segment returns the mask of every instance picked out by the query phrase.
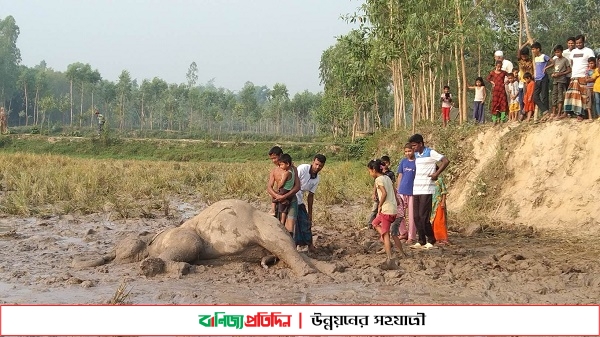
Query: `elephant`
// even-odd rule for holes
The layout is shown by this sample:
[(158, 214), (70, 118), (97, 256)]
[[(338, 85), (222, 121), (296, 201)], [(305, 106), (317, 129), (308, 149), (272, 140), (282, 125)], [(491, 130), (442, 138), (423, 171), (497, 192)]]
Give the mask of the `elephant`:
[(261, 262), (264, 268), (280, 259), (297, 275), (302, 276), (317, 272), (310, 259), (297, 252), (294, 240), (276, 218), (253, 207), (250, 203), (241, 200), (229, 199), (214, 203), (192, 218), (186, 221), (179, 226), (166, 229), (154, 235), (131, 236), (119, 241), (111, 253), (96, 259), (75, 259), (72, 265), (79, 268), (97, 266), (113, 261), (122, 263), (141, 262), (140, 266), (144, 275), (151, 276), (164, 272), (183, 274), (189, 273), (191, 268), (190, 264), (202, 260), (210, 260), (228, 256), (247, 256), (258, 251), (268, 251), (270, 255), (264, 256)]

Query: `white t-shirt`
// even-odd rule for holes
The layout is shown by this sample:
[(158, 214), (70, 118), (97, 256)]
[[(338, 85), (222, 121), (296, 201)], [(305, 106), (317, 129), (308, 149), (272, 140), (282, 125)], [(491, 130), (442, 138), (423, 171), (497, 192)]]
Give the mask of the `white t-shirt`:
[(397, 206), (394, 188), (391, 179), (385, 174), (380, 176), (375, 179), (375, 185), (377, 188), (377, 192), (379, 200), (381, 200), (381, 192), (378, 186), (383, 186), (386, 192), (386, 198), (382, 205), (381, 213), (384, 214), (393, 215), (397, 214)]
[(449, 92), (448, 98), (446, 98), (446, 94), (445, 93), (441, 93), (443, 94), (440, 96), (442, 104), (442, 108), (451, 108), (452, 106), (451, 101), (453, 97)]
[(433, 195), (435, 193), (436, 183), (428, 175), (435, 173), (437, 162), (441, 160), (444, 156), (431, 148), (425, 147), (422, 153), (415, 152), (415, 157), (416, 171), (413, 188), (413, 195), (424, 195), (429, 194)]
[(512, 73), (513, 67), (513, 66), (512, 62), (506, 59), (503, 59), (502, 63), (502, 67), (501, 70), (503, 70), (507, 72), (508, 73)]
[[(565, 49), (564, 51), (563, 49), (563, 57), (564, 57), (570, 61), (571, 60), (570, 55), (571, 55), (571, 51), (569, 49)], [(565, 75), (565, 76), (569, 78), (571, 77), (571, 72)], [(555, 56), (554, 55), (553, 60), (555, 60), (558, 58)]]
[(300, 184), (300, 189), (296, 194), (298, 201), (298, 205), (304, 204), (303, 197), (303, 192), (308, 192), (315, 193), (320, 180), (320, 175), (317, 175), (315, 179), (311, 179), (310, 175), (310, 171), (311, 165), (309, 164), (300, 164), (297, 168)]
[(475, 94), (474, 101), (483, 101), (484, 99), (484, 97), (485, 87), (481, 86), (482, 87), (475, 87)]
[(588, 59), (595, 56), (595, 55), (592, 49), (585, 47), (582, 49), (577, 48), (572, 50), (569, 56), (571, 60), (572, 64), (572, 68), (571, 77), (574, 78), (580, 78), (585, 77), (585, 73), (588, 67)]

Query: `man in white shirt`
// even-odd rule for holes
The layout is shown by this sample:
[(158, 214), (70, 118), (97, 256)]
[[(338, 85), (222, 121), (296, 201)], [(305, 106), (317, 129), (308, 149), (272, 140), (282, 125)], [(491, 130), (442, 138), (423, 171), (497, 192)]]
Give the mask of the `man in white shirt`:
[[(298, 202), (298, 211), (296, 228), (294, 237), (295, 241), (298, 246), (308, 246), (309, 252), (314, 252), (315, 249), (312, 238), (312, 232), (313, 208), (314, 195), (320, 181), (320, 177), (318, 174), (324, 166), (327, 158), (321, 154), (315, 155), (311, 164), (302, 164), (297, 167), (298, 175), (300, 182), (300, 189), (296, 195)], [(306, 206), (304, 198), (306, 194)]]
[[(413, 188), (413, 211), (415, 224), (418, 236), (418, 242), (410, 248), (423, 248), (427, 249), (432, 248), (436, 241), (430, 220), (432, 208), (432, 196), (435, 192), (437, 178), (445, 169), (449, 164), (449, 160), (443, 155), (428, 147), (424, 147), (424, 141), (423, 136), (419, 134), (415, 134), (409, 138), (408, 142), (410, 143), (415, 153), (415, 160), (416, 170)], [(436, 165), (440, 162), (439, 166)]]
[(508, 73), (512, 73), (513, 67), (513, 66), (512, 62), (508, 60), (503, 57), (503, 52), (499, 50), (494, 53), (494, 57), (496, 61), (502, 61), (502, 66), (501, 70), (503, 70), (507, 72)]
[(594, 52), (589, 48), (585, 47), (585, 39), (584, 35), (577, 35), (575, 43), (576, 48), (571, 51), (569, 56), (572, 65), (571, 80), (565, 96), (564, 111), (569, 111), (574, 113), (579, 121), (583, 120), (585, 111), (584, 106), (588, 99), (586, 91), (585, 79), (588, 66), (588, 59), (595, 56)]

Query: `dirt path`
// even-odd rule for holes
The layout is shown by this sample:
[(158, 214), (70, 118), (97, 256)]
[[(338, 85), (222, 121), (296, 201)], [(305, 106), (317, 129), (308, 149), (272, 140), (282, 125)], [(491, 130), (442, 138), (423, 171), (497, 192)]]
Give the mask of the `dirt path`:
[(400, 261), (402, 271), (383, 271), (378, 267), (384, 257), (376, 253), (381, 246), (375, 234), (367, 230), (354, 230), (346, 219), (347, 215), (340, 211), (333, 212), (331, 223), (314, 226), (320, 251), (312, 257), (334, 263), (338, 269), (331, 278), (321, 274), (297, 278), (282, 264), (265, 271), (254, 261), (209, 261), (195, 267), (195, 272), (178, 279), (162, 276), (147, 279), (138, 275), (138, 264), (112, 265), (78, 270), (71, 268), (71, 259), (79, 254), (98, 255), (108, 252), (117, 240), (128, 233), (145, 231), (154, 232), (199, 211), (189, 204), (181, 204), (174, 219), (159, 218), (110, 221), (107, 214), (76, 217), (70, 215), (45, 219), (0, 217), (0, 298), (3, 303), (104, 303), (110, 299), (122, 281), (126, 281), (132, 289), (129, 300), (134, 303), (389, 303), (600, 303), (600, 266), (595, 248), (587, 241), (547, 236), (525, 231), (519, 234), (484, 232), (472, 237), (451, 233), (452, 246), (425, 251), (411, 251), (405, 248), (409, 256)]

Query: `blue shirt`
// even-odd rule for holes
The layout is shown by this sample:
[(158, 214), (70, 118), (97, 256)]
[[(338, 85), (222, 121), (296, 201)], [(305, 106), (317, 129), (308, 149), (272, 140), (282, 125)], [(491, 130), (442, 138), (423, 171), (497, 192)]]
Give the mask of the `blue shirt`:
[(413, 188), (416, 171), (416, 160), (411, 161), (404, 157), (400, 163), (397, 170), (397, 174), (402, 174), (401, 180), (398, 187), (398, 193), (405, 195), (413, 195)]
[(550, 59), (547, 55), (543, 54), (540, 54), (540, 55), (534, 58), (535, 70), (535, 74), (534, 79), (535, 81), (539, 81), (543, 79), (546, 75), (544, 69), (547, 65)]

